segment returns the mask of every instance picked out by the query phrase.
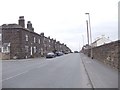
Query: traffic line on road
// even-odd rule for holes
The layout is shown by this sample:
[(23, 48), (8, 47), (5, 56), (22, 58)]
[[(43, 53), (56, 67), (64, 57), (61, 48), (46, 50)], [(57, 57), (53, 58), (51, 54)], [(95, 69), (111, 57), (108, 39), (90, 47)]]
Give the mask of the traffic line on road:
[(12, 76), (2, 80), (3, 83), (5, 81), (13, 78), (19, 76), (28, 72), (30, 71), (26, 71), (21, 73), (20, 73), (16, 75)]
[[(13, 78), (19, 76), (28, 72), (32, 69), (34, 68), (31, 68), (31, 69), (21, 73), (15, 75), (4, 79), (1, 80), (3, 81), (0, 81), (1, 82), (4, 82), (5, 81)], [(43, 64), (45, 62), (43, 62), (33, 65), (31, 65), (25, 68), (28, 68), (34, 66)], [(46, 64), (45, 63), (45, 65), (46, 65)]]

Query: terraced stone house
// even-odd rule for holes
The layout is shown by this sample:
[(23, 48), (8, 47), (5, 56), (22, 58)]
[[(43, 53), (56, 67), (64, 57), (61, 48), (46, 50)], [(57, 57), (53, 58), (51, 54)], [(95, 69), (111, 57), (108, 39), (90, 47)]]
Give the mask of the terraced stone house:
[(44, 56), (49, 52), (56, 51), (71, 52), (71, 50), (64, 44), (59, 43), (61, 42), (54, 40), (52, 37), (52, 39), (49, 37), (44, 36), (44, 33), (39, 34), (35, 32), (34, 33), (34, 29), (30, 20), (29, 22), (28, 20), (27, 24), (27, 28), (25, 28), (25, 23), (24, 16), (20, 16), (18, 22), (18, 24), (4, 24), (1, 26), (0, 27), (0, 57), (2, 59), (18, 59), (31, 58)]

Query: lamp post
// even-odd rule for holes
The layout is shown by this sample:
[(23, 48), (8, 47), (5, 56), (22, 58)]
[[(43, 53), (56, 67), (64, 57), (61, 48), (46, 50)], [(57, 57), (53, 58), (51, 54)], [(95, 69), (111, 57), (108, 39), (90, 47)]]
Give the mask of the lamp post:
[(87, 16), (88, 14), (89, 24), (90, 36), (91, 48), (91, 57), (93, 60), (93, 56), (92, 47), (92, 40), (91, 27), (90, 18), (90, 14), (89, 13), (85, 13)]
[(87, 34), (88, 44), (89, 46), (89, 33), (88, 24), (88, 20), (86, 20), (87, 30)]

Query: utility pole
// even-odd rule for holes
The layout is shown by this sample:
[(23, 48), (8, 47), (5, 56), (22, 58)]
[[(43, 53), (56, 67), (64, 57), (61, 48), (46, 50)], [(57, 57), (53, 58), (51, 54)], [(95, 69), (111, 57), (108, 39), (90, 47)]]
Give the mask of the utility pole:
[(90, 14), (89, 13), (85, 13), (87, 16), (88, 14), (89, 23), (90, 35), (91, 48), (90, 52), (91, 50), (91, 57), (93, 60), (93, 56), (92, 45), (92, 40), (91, 27), (90, 18)]
[(87, 30), (87, 34), (88, 44), (89, 46), (89, 35), (88, 24), (88, 20), (86, 20)]

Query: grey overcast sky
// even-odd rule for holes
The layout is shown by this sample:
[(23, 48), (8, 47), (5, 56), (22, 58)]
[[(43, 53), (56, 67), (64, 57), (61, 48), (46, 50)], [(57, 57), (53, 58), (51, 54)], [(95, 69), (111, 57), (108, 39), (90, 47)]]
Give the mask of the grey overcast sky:
[(111, 40), (114, 41), (118, 39), (118, 4), (119, 0), (0, 0), (0, 12), (1, 10), (0, 17), (0, 25), (5, 24), (14, 23), (18, 23), (17, 19), (18, 21), (19, 16), (24, 16), (26, 21), (26, 22), (30, 20), (32, 23), (35, 30), (35, 32), (39, 33), (44, 32), (47, 37), (49, 36), (61, 42), (62, 43), (64, 43), (74, 51), (74, 50), (78, 50), (81, 49), (82, 45), (87, 43), (86, 26), (86, 22), (87, 16), (84, 14), (89, 11), (91, 19), (91, 23), (92, 37), (93, 41), (98, 37), (102, 36), (100, 35), (105, 35), (106, 37), (110, 37)]

